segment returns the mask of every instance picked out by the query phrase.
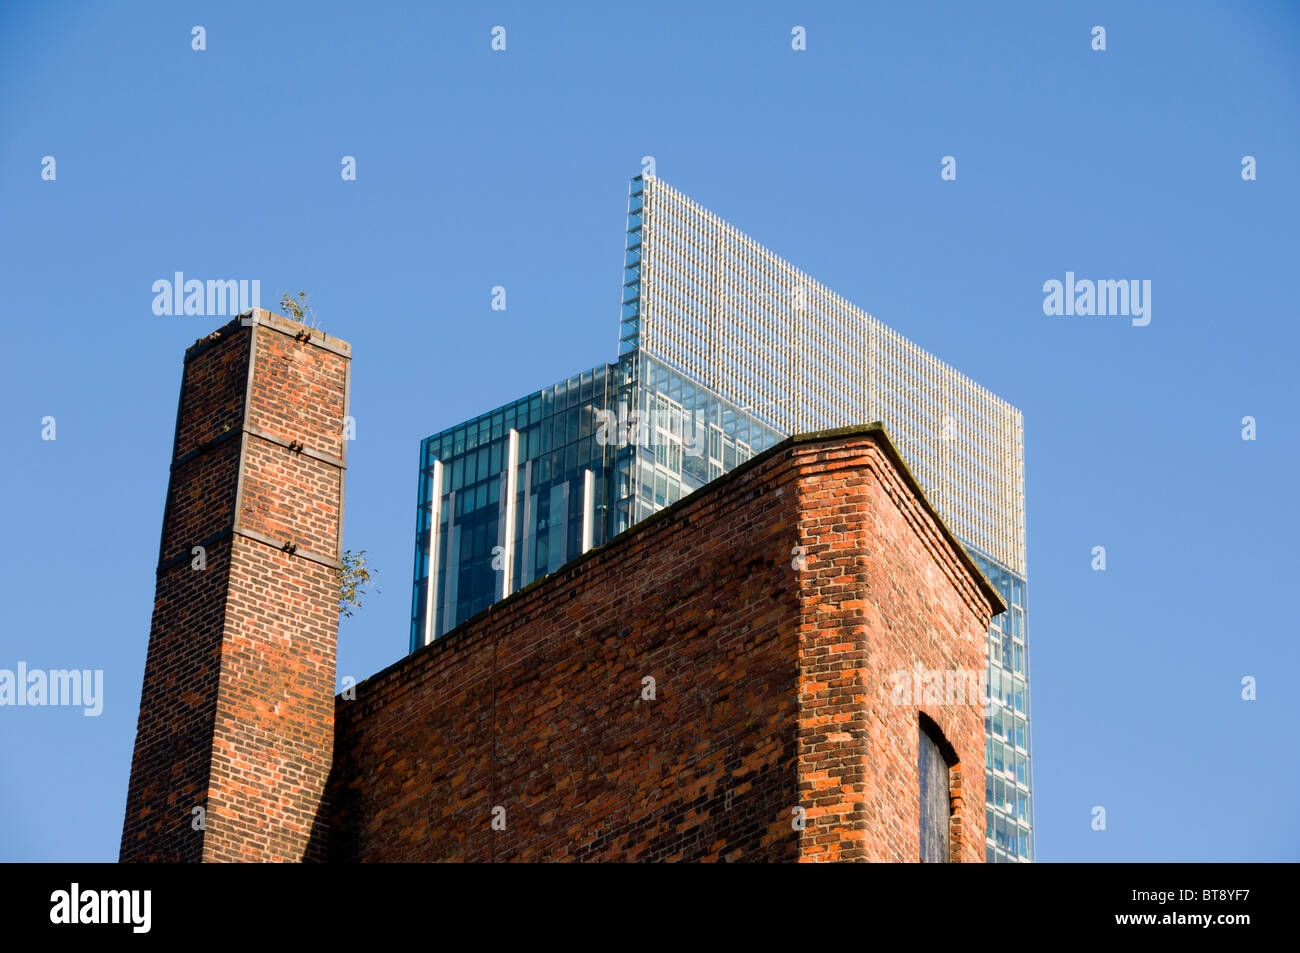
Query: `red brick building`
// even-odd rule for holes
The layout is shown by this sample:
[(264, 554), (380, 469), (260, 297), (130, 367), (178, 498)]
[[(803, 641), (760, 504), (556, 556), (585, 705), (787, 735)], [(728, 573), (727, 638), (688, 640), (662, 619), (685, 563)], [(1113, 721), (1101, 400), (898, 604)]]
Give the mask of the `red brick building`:
[[(350, 348), (344, 342), (259, 310), (192, 346), (186, 356), (154, 611), (122, 849), (122, 860), (853, 860), (914, 861), (920, 859), (923, 804), (932, 824), (937, 783), (950, 860), (984, 861), (984, 728), (982, 695), (939, 691), (985, 669), (985, 631), (1003, 604), (927, 501), (881, 427), (873, 425), (792, 437), (491, 608), (335, 699), (333, 690)], [(925, 767), (928, 750), (943, 761), (938, 772)], [(195, 568), (195, 546), (204, 546), (206, 568)]]

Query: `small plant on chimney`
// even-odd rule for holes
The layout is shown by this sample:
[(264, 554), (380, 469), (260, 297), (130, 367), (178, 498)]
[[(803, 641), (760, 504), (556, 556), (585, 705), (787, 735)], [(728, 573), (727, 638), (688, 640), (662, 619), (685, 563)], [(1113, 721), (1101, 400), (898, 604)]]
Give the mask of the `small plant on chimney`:
[(339, 597), (339, 612), (342, 616), (351, 617), (354, 610), (362, 607), (361, 597), (366, 593), (365, 587), (372, 584), (372, 577), (379, 572), (368, 568), (364, 549), (355, 553), (348, 549), (342, 556), (343, 567)]
[(282, 294), (281, 306), (282, 314), (319, 331), (318, 317), (309, 303), (309, 297), (307, 291), (300, 291), (296, 297), (286, 293)]

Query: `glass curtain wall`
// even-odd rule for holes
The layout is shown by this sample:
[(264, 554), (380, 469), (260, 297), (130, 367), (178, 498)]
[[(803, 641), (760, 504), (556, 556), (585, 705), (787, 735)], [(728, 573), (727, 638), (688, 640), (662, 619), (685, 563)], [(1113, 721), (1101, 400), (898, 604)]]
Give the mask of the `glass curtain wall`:
[(988, 862), (1032, 861), (1034, 855), (1031, 764), (1026, 580), (968, 545), (967, 550), (993, 585), (998, 589), (1009, 609), (994, 618), (988, 632), (987, 655), (986, 761), (986, 858)]
[[(602, 365), (421, 441), (411, 632), (411, 651), (425, 644), (427, 607), (433, 607), (433, 624), (428, 634), (435, 638), (501, 599), (507, 587), (511, 593), (583, 552), (583, 524), (588, 523), (592, 547), (608, 539), (608, 505), (612, 450), (597, 439), (598, 415), (610, 406), (613, 365)], [(515, 432), (514, 506), (508, 494), (511, 432)], [(432, 520), (437, 512), (433, 573), (428, 566)], [(511, 540), (506, 540), (507, 523), (512, 523)], [(435, 472), (440, 476), (440, 487), (433, 487)]]

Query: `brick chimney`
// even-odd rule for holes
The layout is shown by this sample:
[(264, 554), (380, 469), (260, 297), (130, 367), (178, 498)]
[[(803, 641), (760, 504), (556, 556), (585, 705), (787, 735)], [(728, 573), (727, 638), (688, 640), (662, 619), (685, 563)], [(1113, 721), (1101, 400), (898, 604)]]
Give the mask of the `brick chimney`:
[(295, 861), (319, 859), (325, 838), (313, 837), (333, 756), (335, 675), (341, 533), (351, 350), (350, 344), (256, 308), (192, 345), (186, 352), (157, 573), (156, 592), (120, 855), (122, 861)]

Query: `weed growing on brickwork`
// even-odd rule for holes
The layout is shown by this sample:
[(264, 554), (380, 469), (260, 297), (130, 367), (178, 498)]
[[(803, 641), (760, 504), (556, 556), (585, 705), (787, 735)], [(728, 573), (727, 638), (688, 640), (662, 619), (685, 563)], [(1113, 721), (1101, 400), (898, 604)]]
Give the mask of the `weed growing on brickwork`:
[(309, 326), (315, 330), (319, 330), (319, 320), (309, 301), (309, 294), (305, 291), (300, 291), (296, 297), (286, 293), (282, 295), (280, 304), (284, 315)]
[(374, 576), (378, 574), (378, 570), (369, 569), (364, 550), (354, 553), (350, 549), (342, 555), (343, 568), (339, 596), (339, 613), (345, 617), (352, 617), (354, 609), (362, 608), (361, 598), (366, 592), (366, 587), (371, 585)]

